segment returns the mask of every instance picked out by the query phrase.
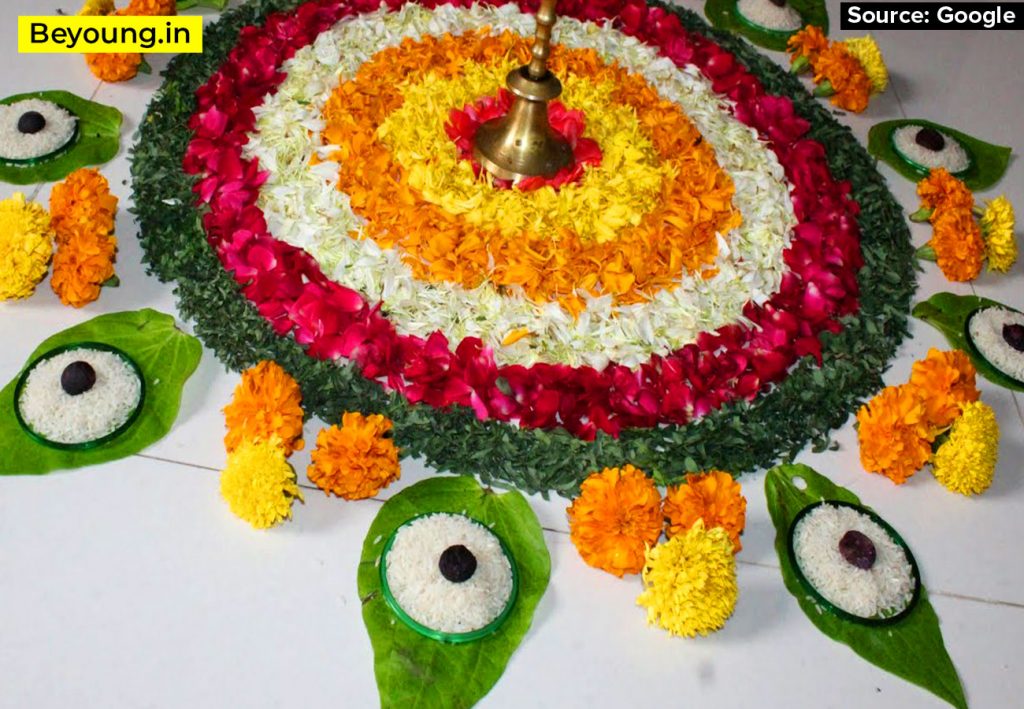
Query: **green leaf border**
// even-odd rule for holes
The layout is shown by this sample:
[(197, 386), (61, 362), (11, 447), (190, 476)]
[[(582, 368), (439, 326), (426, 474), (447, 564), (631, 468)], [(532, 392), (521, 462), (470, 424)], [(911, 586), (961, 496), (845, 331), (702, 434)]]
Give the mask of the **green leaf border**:
[[(807, 505), (823, 500), (833, 500), (861, 505), (859, 498), (848, 490), (835, 484), (806, 465), (781, 465), (768, 471), (765, 480), (765, 492), (769, 513), (776, 530), (775, 546), (785, 587), (796, 598), (802, 611), (821, 632), (835, 641), (846, 644), (861, 657), (884, 670), (920, 686), (960, 709), (967, 709), (967, 704), (962, 685), (943, 642), (938, 618), (922, 584), (919, 600), (907, 616), (890, 624), (871, 626), (844, 619), (823, 609), (800, 583), (789, 555), (788, 536), (793, 519)], [(807, 486), (801, 490), (794, 485), (793, 478), (802, 478)]]
[(972, 190), (983, 190), (993, 185), (1000, 180), (1006, 171), (1012, 151), (1010, 147), (1000, 146), (986, 142), (950, 127), (922, 119), (898, 119), (878, 123), (869, 130), (868, 141), (868, 152), (883, 161), (903, 176), (915, 183), (926, 177), (928, 173), (919, 169), (903, 159), (893, 146), (891, 136), (896, 129), (910, 125), (916, 125), (933, 128), (955, 138), (967, 147), (971, 155), (972, 163), (968, 170), (956, 176)]
[[(141, 451), (167, 434), (177, 418), (184, 384), (196, 369), (202, 354), (202, 345), (197, 339), (178, 330), (172, 316), (150, 309), (101, 315), (50, 336), (35, 349), (19, 372), (0, 392), (0, 475), (34, 475), (97, 464), (126, 457)], [(141, 370), (145, 383), (145, 396), (139, 417), (122, 435), (97, 447), (81, 450), (68, 450), (49, 447), (34, 441), (19, 425), (14, 410), (14, 394), (18, 378), (28, 365), (41, 355), (57, 347), (86, 341), (103, 343), (124, 351)]]
[(760, 77), (767, 91), (792, 98), (796, 112), (811, 121), (810, 137), (825, 144), (832, 174), (852, 182), (852, 195), (861, 204), (862, 249), (865, 265), (859, 274), (861, 311), (845, 319), (842, 333), (822, 335), (824, 364), (820, 369), (807, 357), (795, 366), (785, 381), (753, 402), (735, 402), (689, 425), (628, 430), (617, 439), (601, 434), (589, 443), (562, 431), (525, 430), (499, 422), (480, 422), (468, 408), (443, 411), (409, 403), (361, 376), (351, 364), (319, 361), (306, 356), (294, 339), (278, 337), (247, 300), (207, 244), (192, 192), (194, 178), (181, 172), (181, 160), (190, 137), (186, 122), (195, 106), (194, 91), (216, 70), (236, 41), (239, 30), (273, 11), (295, 7), (299, 0), (255, 0), (228, 12), (206, 30), (204, 54), (176, 56), (165, 73), (166, 80), (150, 105), (132, 153), (133, 199), (149, 270), (165, 281), (175, 281), (181, 316), (195, 321), (195, 333), (231, 368), (242, 369), (262, 359), (274, 359), (301, 382), (307, 412), (335, 422), (345, 410), (377, 411), (396, 421), (395, 439), (405, 456), (418, 456), (433, 467), (533, 491), (571, 496), (588, 472), (628, 461), (652, 474), (659, 483), (679, 482), (689, 470), (720, 468), (739, 473), (791, 459), (809, 443), (822, 450), (830, 443), (829, 431), (843, 424), (850, 412), (882, 386), (881, 376), (907, 331), (908, 310), (915, 285), (915, 264), (904, 212), (875, 168), (875, 162), (857, 142), (849, 128), (840, 124), (802, 87), (801, 82), (735, 36), (709, 28), (695, 13), (655, 1), (650, 3), (677, 14), (688, 29), (712, 37)]
[[(752, 43), (767, 49), (778, 51), (785, 51), (789, 37), (795, 32), (762, 30), (746, 21), (740, 16), (736, 8), (737, 0), (706, 0), (703, 12), (714, 27), (740, 34)], [(821, 0), (791, 0), (789, 4), (801, 15), (804, 26), (809, 24), (819, 27), (826, 36), (829, 31), (829, 19), (826, 4)]]
[(987, 360), (968, 339), (966, 333), (967, 318), (976, 310), (982, 307), (998, 307), (1017, 310), (996, 301), (978, 296), (963, 296), (947, 292), (940, 292), (914, 306), (912, 315), (938, 329), (952, 346), (967, 353), (978, 372), (992, 383), (1014, 391), (1024, 391), (1024, 385), (1005, 375)]
[[(365, 537), (357, 577), (363, 617), (373, 645), (375, 670), (382, 707), (426, 706), (443, 708), (471, 706), (487, 693), (499, 679), (507, 663), (532, 623), (533, 613), (548, 585), (551, 565), (541, 526), (525, 498), (515, 490), (500, 494), (482, 487), (472, 478), (447, 476), (425, 479), (390, 498), (379, 511)], [(484, 638), (463, 644), (448, 644), (424, 637), (400, 621), (382, 595), (379, 563), (386, 542), (400, 525), (417, 516), (435, 512), (463, 513), (489, 526), (506, 544), (519, 570), (519, 592), (512, 610), (498, 631)]]
[(32, 165), (18, 166), (0, 163), (0, 181), (18, 185), (24, 185), (61, 180), (75, 170), (81, 167), (106, 163), (116, 155), (120, 148), (120, 133), (123, 116), (118, 109), (84, 99), (67, 91), (41, 91), (13, 95), (0, 100), (0, 104), (9, 104), (22, 100), (37, 98), (53, 102), (65, 108), (79, 118), (77, 142), (68, 150), (49, 160)]

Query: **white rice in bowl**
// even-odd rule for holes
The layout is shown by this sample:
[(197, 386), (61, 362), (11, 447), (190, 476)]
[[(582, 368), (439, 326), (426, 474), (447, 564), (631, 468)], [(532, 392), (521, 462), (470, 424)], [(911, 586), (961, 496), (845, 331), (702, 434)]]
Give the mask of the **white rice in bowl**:
[[(838, 505), (820, 504), (800, 519), (793, 531), (792, 545), (799, 569), (818, 593), (836, 607), (850, 614), (866, 619), (893, 616), (905, 609), (913, 599), (917, 581), (912, 567), (903, 549), (886, 530), (866, 515), (852, 508)], [(873, 566), (866, 570), (853, 565), (844, 558), (839, 549), (840, 541), (847, 532), (856, 530), (868, 537), (874, 545), (876, 556)]]
[(738, 13), (752, 24), (776, 31), (792, 31), (799, 30), (804, 24), (800, 14), (787, 3), (780, 7), (769, 0), (738, 0), (736, 7)]
[[(0, 105), (0, 159), (11, 160), (29, 160), (46, 156), (64, 147), (75, 138), (78, 119), (63, 107), (53, 102), (41, 99), (28, 99), (8, 105)], [(29, 111), (39, 113), (45, 119), (45, 126), (36, 133), (22, 133), (18, 126), (20, 118)]]
[(916, 164), (930, 169), (942, 167), (954, 174), (962, 172), (968, 169), (971, 163), (970, 155), (962, 144), (955, 138), (941, 131), (934, 129), (943, 139), (944, 145), (941, 150), (931, 150), (917, 143), (917, 133), (926, 126), (916, 125), (906, 125), (893, 130), (892, 139), (896, 150), (905, 158)]
[[(423, 626), (443, 633), (454, 634), (468, 633), (483, 628), (500, 616), (510, 602), (513, 590), (513, 570), (497, 536), (481, 524), (463, 515), (438, 513), (417, 518), (399, 528), (383, 562), (387, 585), (395, 601), (406, 614)], [(439, 561), (444, 550), (456, 545), (463, 545), (476, 557), (477, 568), (469, 579), (458, 583), (449, 580), (440, 572)]]
[[(35, 433), (46, 440), (61, 444), (82, 444), (102, 438), (114, 432), (131, 418), (140, 404), (142, 393), (142, 383), (135, 370), (118, 354), (104, 350), (81, 348), (64, 352), (38, 362), (29, 372), (17, 403), (22, 420)], [(62, 372), (70, 364), (79, 361), (86, 362), (95, 370), (96, 381), (89, 390), (74, 396), (65, 392), (61, 385)]]
[(968, 320), (968, 334), (974, 346), (981, 355), (999, 371), (1016, 380), (1024, 382), (1024, 353), (1013, 348), (1004, 337), (1004, 326), (1024, 326), (1024, 314), (1000, 307), (988, 307), (975, 312)]

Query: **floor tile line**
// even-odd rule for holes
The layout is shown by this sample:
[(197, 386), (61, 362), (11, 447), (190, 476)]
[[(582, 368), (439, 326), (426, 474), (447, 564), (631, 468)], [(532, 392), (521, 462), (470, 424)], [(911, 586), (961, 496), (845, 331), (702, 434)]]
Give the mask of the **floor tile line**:
[(218, 468), (203, 465), (195, 463), (171, 459), (144, 453), (137, 453), (133, 456), (151, 460), (177, 465), (194, 468), (206, 471), (221, 472)]

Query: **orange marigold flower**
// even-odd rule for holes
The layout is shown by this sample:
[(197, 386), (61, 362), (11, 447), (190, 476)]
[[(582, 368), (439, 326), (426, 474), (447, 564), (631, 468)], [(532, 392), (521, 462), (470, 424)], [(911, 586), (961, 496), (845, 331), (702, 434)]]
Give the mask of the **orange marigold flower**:
[(625, 574), (639, 573), (643, 568), (646, 548), (655, 544), (661, 533), (663, 523), (660, 496), (652, 481), (641, 471), (628, 464), (620, 468), (608, 468), (592, 474), (582, 483), (580, 493), (567, 510), (569, 519), (571, 540), (586, 563), (620, 577)]
[(137, 16), (157, 16), (176, 15), (176, 0), (132, 0), (124, 10), (120, 11), (123, 14)]
[(741, 548), (740, 535), (745, 525), (746, 500), (741, 491), (741, 487), (728, 472), (714, 470), (701, 474), (688, 474), (685, 484), (668, 487), (662, 509), (666, 520), (665, 535), (670, 538), (678, 534), (687, 532), (697, 520), (703, 519), (706, 528), (723, 527), (728, 534), (737, 553)]
[(946, 352), (931, 348), (925, 359), (913, 363), (910, 385), (916, 389), (924, 404), (928, 422), (934, 433), (951, 425), (966, 404), (980, 400), (980, 393), (976, 385), (976, 369), (966, 354), (958, 349)]
[(924, 404), (920, 398), (916, 388), (908, 386), (886, 388), (858, 411), (857, 420), (861, 463), (866, 470), (884, 475), (897, 484), (902, 484), (918, 470), (922, 468), (931, 456), (930, 433)]
[(232, 402), (224, 408), (225, 422), (228, 430), (225, 439), (225, 447), (230, 454), (243, 441), (268, 441), (274, 439), (279, 440), (287, 455), (303, 447), (302, 435), (304, 414), (301, 404), (301, 389), (295, 380), (279, 365), (272, 361), (263, 361), (242, 373), (241, 381), (234, 391)]
[(311, 453), (312, 461), (306, 472), (310, 480), (324, 491), (349, 500), (365, 499), (373, 496), (400, 476), (397, 447), (388, 435), (392, 428), (392, 421), (379, 414), (366, 415), (356, 412), (347, 412), (343, 414), (341, 427), (334, 425), (318, 433), (316, 447)]
[(130, 80), (136, 76), (143, 61), (141, 53), (94, 53), (85, 55), (87, 65), (94, 76), (103, 81), (110, 82), (120, 82)]
[(980, 228), (969, 210), (939, 210), (933, 216), (933, 234), (929, 243), (935, 253), (936, 261), (948, 281), (965, 282), (975, 279), (981, 272), (985, 253), (985, 246)]
[(108, 181), (97, 169), (83, 168), (73, 172), (64, 180), (53, 187), (50, 194), (51, 224), (57, 235), (58, 243), (65, 241), (76, 231), (89, 231), (106, 235), (114, 230), (114, 219), (119, 199), (110, 193)]
[(803, 29), (791, 35), (787, 43), (787, 51), (791, 56), (791, 63), (802, 57), (806, 57), (813, 67), (819, 55), (828, 48), (829, 42), (820, 28), (809, 24)]
[(860, 63), (842, 44), (834, 44), (820, 53), (814, 65), (814, 80), (817, 85), (827, 81), (833, 92), (829, 101), (842, 109), (858, 113), (866, 109), (872, 88), (871, 80)]
[(968, 187), (960, 180), (953, 176), (944, 168), (933, 168), (928, 176), (920, 181), (917, 186), (917, 193), (922, 202), (922, 206), (936, 212), (951, 210), (970, 212), (974, 205), (974, 196)]
[(53, 271), (50, 285), (63, 304), (75, 307), (81, 307), (98, 299), (102, 285), (114, 277), (114, 261), (117, 243), (116, 238), (98, 232), (85, 230), (74, 230), (69, 237), (63, 240), (58, 239), (58, 248), (53, 258)]

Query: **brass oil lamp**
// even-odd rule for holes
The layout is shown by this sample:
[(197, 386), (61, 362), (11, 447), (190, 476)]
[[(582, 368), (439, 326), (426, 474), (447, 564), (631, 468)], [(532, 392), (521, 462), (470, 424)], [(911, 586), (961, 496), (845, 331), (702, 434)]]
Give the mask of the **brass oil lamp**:
[(536, 14), (537, 26), (530, 64), (509, 72), (506, 79), (507, 88), (515, 97), (509, 112), (480, 126), (476, 135), (473, 154), (478, 163), (494, 177), (515, 182), (527, 177), (541, 176), (549, 178), (561, 169), (572, 165), (574, 161), (572, 147), (550, 127), (548, 116), (548, 103), (558, 97), (562, 90), (561, 82), (547, 69), (547, 60), (550, 54), (551, 30), (556, 20), (555, 7), (557, 0), (543, 0)]

